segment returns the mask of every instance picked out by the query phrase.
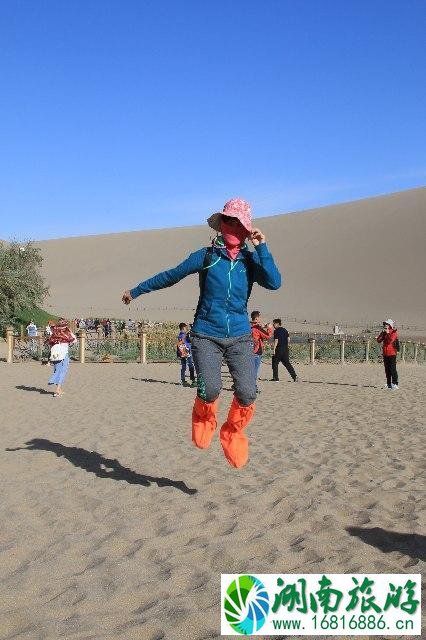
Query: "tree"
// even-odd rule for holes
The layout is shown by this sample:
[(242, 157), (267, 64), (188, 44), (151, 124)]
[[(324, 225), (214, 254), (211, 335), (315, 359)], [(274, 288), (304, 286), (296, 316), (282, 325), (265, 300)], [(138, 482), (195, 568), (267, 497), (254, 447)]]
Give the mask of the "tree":
[(32, 309), (42, 302), (48, 294), (48, 290), (41, 273), (42, 258), (40, 249), (34, 246), (33, 242), (27, 242), (23, 244), (14, 241), (10, 243), (0, 243), (0, 327), (3, 328), (17, 319), (22, 312)]

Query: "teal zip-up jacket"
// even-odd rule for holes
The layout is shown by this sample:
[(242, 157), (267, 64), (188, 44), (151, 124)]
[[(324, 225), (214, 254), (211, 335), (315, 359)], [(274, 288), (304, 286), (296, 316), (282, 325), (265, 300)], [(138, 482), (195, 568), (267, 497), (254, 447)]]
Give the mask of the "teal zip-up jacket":
[[(253, 284), (257, 283), (266, 289), (275, 290), (281, 287), (281, 276), (265, 242), (256, 246), (252, 253), (245, 244), (234, 261), (230, 259), (220, 237), (213, 245), (213, 251), (207, 271), (202, 295), (194, 321), (193, 332), (203, 335), (220, 338), (241, 336), (252, 332), (247, 311), (247, 305)], [(130, 291), (132, 298), (161, 289), (172, 286), (190, 274), (200, 273), (203, 269), (207, 248), (203, 248), (191, 254), (186, 260), (175, 267), (160, 273), (142, 282)]]

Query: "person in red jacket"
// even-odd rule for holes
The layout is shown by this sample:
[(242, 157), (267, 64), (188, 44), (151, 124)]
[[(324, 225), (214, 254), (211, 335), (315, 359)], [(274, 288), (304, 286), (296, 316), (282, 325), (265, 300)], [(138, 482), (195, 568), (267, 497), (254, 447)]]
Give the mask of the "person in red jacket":
[(271, 324), (265, 325), (261, 325), (261, 316), (260, 311), (253, 311), (251, 314), (251, 328), (253, 340), (253, 344), (255, 368), (255, 376), (257, 393), (259, 390), (257, 386), (258, 375), (261, 363), (261, 359), (263, 352), (264, 341), (271, 339), (273, 332), (273, 327)]
[(382, 347), (383, 359), (387, 383), (387, 388), (395, 390), (399, 389), (398, 384), (398, 375), (396, 367), (396, 359), (399, 348), (399, 343), (397, 330), (395, 328), (395, 322), (391, 319), (387, 319), (383, 324), (383, 330), (377, 337), (377, 342), (382, 343)]

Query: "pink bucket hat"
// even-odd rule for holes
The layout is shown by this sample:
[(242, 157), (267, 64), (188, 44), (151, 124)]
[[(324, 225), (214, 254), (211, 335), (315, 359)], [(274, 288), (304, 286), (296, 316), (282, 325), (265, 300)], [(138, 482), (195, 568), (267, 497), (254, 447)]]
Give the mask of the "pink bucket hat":
[(228, 216), (237, 218), (249, 233), (252, 231), (252, 213), (250, 204), (241, 198), (234, 198), (225, 203), (223, 211), (212, 214), (207, 221), (210, 227), (217, 231), (220, 231), (220, 222), (222, 213)]

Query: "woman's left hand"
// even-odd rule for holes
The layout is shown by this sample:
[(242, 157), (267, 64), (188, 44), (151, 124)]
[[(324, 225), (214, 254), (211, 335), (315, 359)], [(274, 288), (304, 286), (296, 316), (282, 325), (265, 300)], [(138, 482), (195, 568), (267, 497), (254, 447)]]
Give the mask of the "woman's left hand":
[(265, 243), (265, 236), (261, 231), (261, 230), (257, 228), (253, 228), (251, 233), (250, 238), (254, 246), (256, 246), (262, 243)]

